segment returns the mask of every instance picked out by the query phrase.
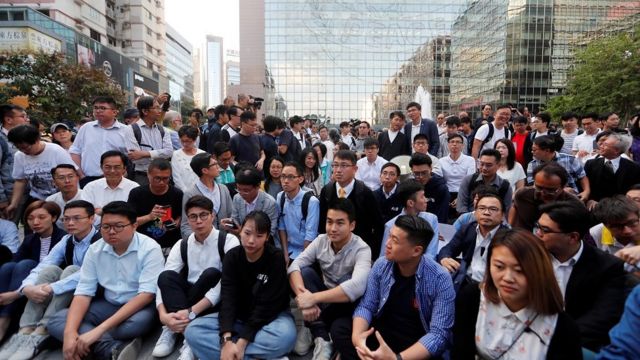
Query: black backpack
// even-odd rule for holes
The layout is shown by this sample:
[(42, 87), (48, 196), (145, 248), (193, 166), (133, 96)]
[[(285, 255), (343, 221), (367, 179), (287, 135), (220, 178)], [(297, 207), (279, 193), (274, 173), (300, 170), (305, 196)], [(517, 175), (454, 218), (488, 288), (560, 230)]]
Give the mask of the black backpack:
[[(142, 136), (140, 126), (136, 123), (135, 122), (130, 124), (132, 128), (134, 135), (135, 138), (140, 147), (144, 146), (153, 149), (150, 145), (146, 144), (143, 144), (141, 141)], [(159, 125), (156, 125), (160, 133), (161, 137), (161, 139), (164, 139), (165, 133), (164, 127)]]
[[(73, 254), (75, 247), (73, 240), (74, 236), (72, 235), (67, 238), (65, 246), (65, 250), (63, 262), (61, 265), (62, 270), (68, 266), (73, 265)], [(98, 240), (102, 238), (100, 231), (96, 231), (90, 240), (90, 244), (94, 243)]]
[[(486, 143), (488, 143), (492, 138), (494, 134), (494, 128), (493, 123), (489, 122), (487, 125), (489, 129), (487, 137), (484, 139), (481, 145), (480, 149), (482, 149)], [(513, 132), (509, 129), (508, 125), (504, 127), (505, 135), (505, 139), (510, 139), (513, 134)]]
[[(187, 277), (188, 277), (189, 268), (188, 263), (188, 240), (182, 240), (180, 247), (180, 252), (181, 256), (184, 266), (180, 273)], [(219, 255), (221, 263), (223, 262), (225, 254), (224, 248), (226, 242), (227, 232), (223, 230), (219, 230), (219, 233), (217, 245)]]
[[(314, 196), (312, 192), (311, 191), (307, 191), (303, 196), (301, 207), (302, 215), (302, 220), (305, 221), (307, 217), (308, 211), (309, 202), (312, 196)], [(283, 216), (284, 212), (285, 197), (286, 195), (283, 191), (283, 193), (280, 199), (280, 216)]]

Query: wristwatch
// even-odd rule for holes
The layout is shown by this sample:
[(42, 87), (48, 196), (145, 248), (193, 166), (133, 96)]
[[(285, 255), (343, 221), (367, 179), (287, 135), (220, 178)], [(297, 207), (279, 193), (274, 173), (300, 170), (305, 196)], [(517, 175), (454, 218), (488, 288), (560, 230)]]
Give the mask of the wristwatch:
[(195, 312), (193, 312), (191, 308), (189, 308), (188, 319), (190, 321), (192, 321), (196, 319), (197, 315)]
[(225, 344), (226, 342), (231, 341), (232, 341), (232, 336), (221, 336), (220, 339), (220, 344), (221, 346)]

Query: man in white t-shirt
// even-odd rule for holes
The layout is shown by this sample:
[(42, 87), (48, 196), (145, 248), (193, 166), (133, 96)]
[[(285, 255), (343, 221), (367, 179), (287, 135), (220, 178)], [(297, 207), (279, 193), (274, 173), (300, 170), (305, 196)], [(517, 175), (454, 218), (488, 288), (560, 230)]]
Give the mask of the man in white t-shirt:
[(40, 133), (38, 129), (30, 125), (20, 125), (8, 132), (8, 139), (19, 151), (15, 153), (13, 170), (12, 175), (15, 180), (11, 201), (5, 211), (8, 218), (12, 217), (20, 202), (28, 183), (30, 187), (29, 197), (39, 200), (44, 200), (49, 196), (57, 192), (50, 170), (60, 164), (71, 164), (77, 169), (68, 152), (57, 144), (43, 142), (40, 138)]
[[(507, 127), (507, 123), (511, 116), (511, 108), (507, 105), (499, 105), (496, 110), (494, 121), (481, 126), (476, 132), (473, 143), (471, 156), (476, 160), (481, 151), (487, 149), (493, 149), (496, 141), (501, 139), (510, 137), (510, 133)], [(491, 127), (493, 130), (493, 135), (489, 138), (490, 132)]]
[(585, 163), (589, 156), (593, 154), (595, 150), (594, 145), (595, 139), (600, 130), (597, 124), (598, 115), (594, 113), (590, 113), (582, 116), (581, 123), (584, 130), (583, 134), (576, 136), (572, 145), (572, 154), (584, 163)]
[(562, 115), (561, 120), (563, 128), (559, 135), (563, 138), (564, 142), (563, 146), (559, 152), (567, 154), (572, 154), (572, 150), (574, 139), (584, 131), (578, 129), (578, 118), (576, 114), (570, 112)]

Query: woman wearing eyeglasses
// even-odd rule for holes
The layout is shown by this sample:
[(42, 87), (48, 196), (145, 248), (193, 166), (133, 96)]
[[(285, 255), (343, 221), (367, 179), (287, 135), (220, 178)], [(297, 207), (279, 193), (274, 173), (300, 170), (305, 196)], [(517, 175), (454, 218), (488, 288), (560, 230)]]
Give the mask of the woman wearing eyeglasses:
[(489, 246), (485, 277), (479, 287), (465, 289), (465, 293), (458, 293), (456, 308), (456, 318), (454, 326), (454, 342), (451, 354), (452, 359), (473, 359), (476, 355), (483, 359), (582, 359), (582, 353), (577, 325), (573, 321), (563, 310), (563, 298), (555, 277), (548, 253), (537, 238), (525, 230), (518, 229), (499, 231)]
[(53, 202), (47, 202), (39, 200), (32, 203), (26, 208), (24, 217), (26, 222), (35, 233), (26, 236), (14, 257), (13, 261), (3, 264), (0, 268), (0, 340), (4, 337), (9, 326), (12, 315), (21, 314), (25, 301), (16, 301), (22, 297), (18, 289), (22, 282), (37, 265), (62, 238), (67, 233), (55, 224), (61, 212), (59, 206)]

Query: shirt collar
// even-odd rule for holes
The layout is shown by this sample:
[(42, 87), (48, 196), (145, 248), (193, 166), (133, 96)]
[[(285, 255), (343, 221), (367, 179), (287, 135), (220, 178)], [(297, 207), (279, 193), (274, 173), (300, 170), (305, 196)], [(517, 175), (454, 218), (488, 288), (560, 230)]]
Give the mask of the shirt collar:
[(141, 127), (151, 128), (156, 128), (158, 125), (154, 123), (153, 125), (149, 127), (142, 119), (139, 119), (136, 123)]
[[(124, 177), (122, 177), (120, 181), (116, 187), (114, 188), (117, 189), (123, 189), (124, 187)], [(101, 178), (104, 180), (104, 189), (111, 189), (111, 188), (108, 183), (105, 177)]]
[(580, 243), (580, 247), (579, 249), (573, 257), (562, 263), (553, 256), (552, 259), (555, 268), (560, 267), (570, 266), (573, 267), (579, 260), (582, 254), (584, 248), (584, 244), (581, 240)]
[(398, 184), (396, 183), (389, 193), (386, 193), (384, 190), (384, 186), (382, 186), (382, 191), (383, 193), (387, 198), (393, 195), (396, 191)]
[(127, 126), (122, 123), (118, 122), (120, 121), (115, 120), (111, 126), (107, 127), (106, 128), (101, 126), (98, 120), (95, 120), (90, 123), (84, 125), (86, 126), (89, 125), (100, 128), (107, 129), (120, 128), (125, 126)]
[(619, 168), (619, 165), (621, 160), (621, 156), (619, 156), (617, 157), (609, 160), (605, 158), (604, 160), (606, 164), (606, 161), (611, 161), (611, 162), (615, 169)]
[(139, 233), (135, 232), (134, 233), (133, 237), (126, 251), (121, 255), (119, 255), (114, 251), (113, 246), (105, 243), (106, 245), (103, 249), (103, 251), (111, 254), (117, 257), (122, 257), (126, 255), (131, 252), (136, 252), (138, 251), (140, 246)]
[(75, 245), (85, 242), (89, 242), (96, 232), (96, 230), (92, 225), (92, 228), (88, 234), (83, 238), (79, 241), (76, 240), (75, 236), (72, 236), (72, 239)]
[(476, 231), (478, 236), (483, 240), (492, 240), (495, 235), (500, 228), (500, 224), (493, 229), (488, 232), (487, 236), (486, 236), (483, 237), (481, 234), (479, 225), (476, 225)]
[[(346, 196), (348, 197), (352, 191), (354, 187), (355, 181), (355, 179), (352, 179), (352, 180), (344, 189), (347, 195)], [(341, 187), (336, 180), (335, 186), (336, 188), (336, 192), (338, 192)]]

